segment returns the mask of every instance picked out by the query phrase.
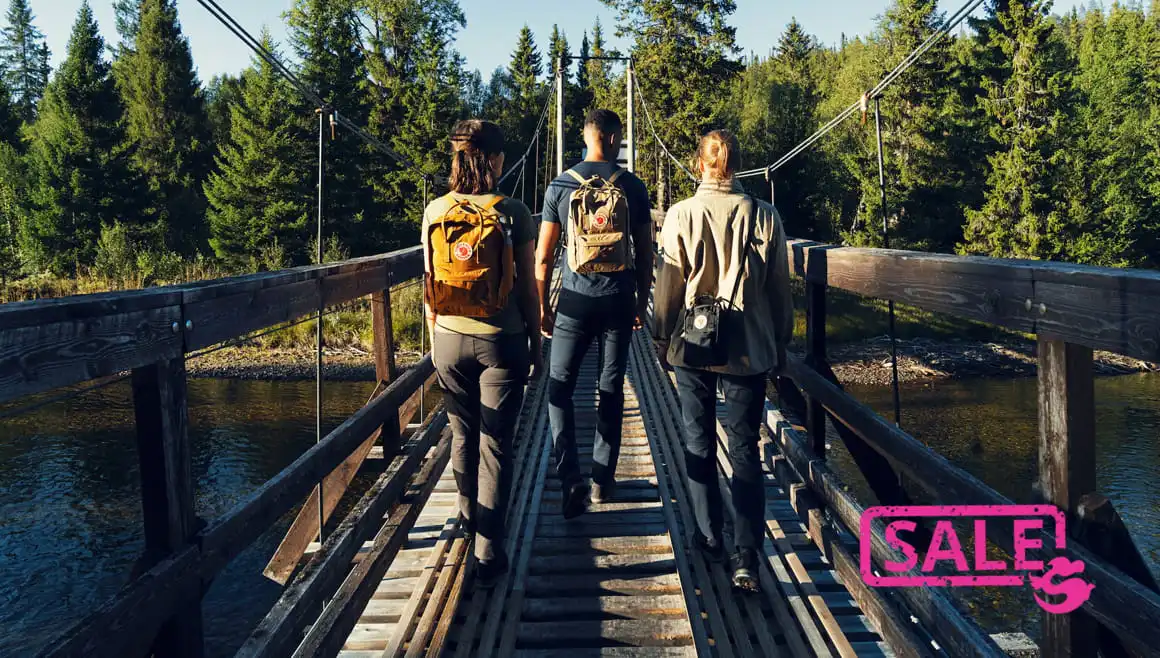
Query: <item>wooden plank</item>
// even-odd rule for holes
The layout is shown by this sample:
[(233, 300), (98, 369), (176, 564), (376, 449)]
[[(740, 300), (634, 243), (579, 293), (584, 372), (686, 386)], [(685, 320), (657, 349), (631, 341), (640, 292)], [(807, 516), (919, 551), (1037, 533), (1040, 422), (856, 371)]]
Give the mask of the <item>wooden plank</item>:
[(187, 349), (192, 350), (211, 346), (229, 339), (281, 323), (293, 321), (317, 312), (321, 301), (320, 283), (317, 278), (259, 290), (185, 304), (185, 316), (187, 321), (192, 322), (192, 329), (187, 332)]
[[(841, 594), (843, 598), (849, 597), (852, 604), (870, 619), (894, 652), (901, 658), (920, 658), (930, 654), (929, 646), (916, 634), (912, 625), (891, 602), (885, 600), (882, 590), (867, 586), (860, 573), (857, 560), (825, 525), (821, 515), (822, 508), (813, 493), (805, 489), (790, 497), (791, 503), (797, 512), (807, 523), (810, 536), (815, 544), (819, 546), (833, 565), (836, 572), (849, 591)], [(774, 457), (767, 453), (764, 461), (776, 474), (783, 487), (800, 481), (789, 462), (781, 455)], [(835, 610), (834, 597), (823, 595), (827, 610)]]
[[(438, 577), (419, 622), (410, 638), (406, 653), (406, 658), (421, 658), (427, 654), (427, 647), (434, 634), (440, 620), (448, 611), (444, 608), (449, 604), (453, 610), (457, 602), (448, 600), (457, 578), (465, 567), (468, 543), (462, 536), (462, 532), (452, 542), (446, 558), (440, 567)], [(436, 651), (429, 655), (439, 655)], [(463, 580), (459, 580), (460, 586)]]
[[(287, 656), (301, 638), (300, 633), (309, 615), (317, 612), (316, 605), (346, 576), (349, 565), (362, 548), (363, 540), (379, 527), (386, 512), (397, 502), (430, 449), (443, 433), (447, 422), (445, 413), (439, 412), (424, 430), (412, 438), (401, 455), (395, 458), (387, 469), (361, 499), (323, 546), (309, 561), (236, 654), (237, 658)], [(360, 562), (365, 561), (375, 550), (373, 543)]]
[(140, 577), (132, 581), (115, 596), (96, 609), (37, 654), (43, 657), (61, 658), (70, 657), (97, 657), (120, 658), (146, 655), (156, 634), (180, 602), (200, 593), (201, 579), (198, 567), (199, 553), (197, 547), (191, 546), (163, 560)]
[(0, 331), (67, 322), (76, 322), (151, 310), (169, 306), (181, 305), (183, 286), (168, 286), (141, 290), (123, 291), (71, 296), (53, 299), (44, 299), (0, 304)]
[[(173, 554), (188, 546), (197, 529), (191, 468), (192, 450), (188, 433), (185, 358), (180, 355), (133, 371), (132, 384), (141, 484), (146, 561), (152, 562)], [(170, 611), (170, 619), (164, 623), (153, 646), (153, 654), (159, 658), (196, 658), (204, 654), (201, 600), (201, 591), (193, 590), (189, 598)]]
[[(898, 588), (898, 593), (907, 603), (910, 610), (935, 637), (948, 654), (958, 657), (975, 656), (993, 658), (1005, 658), (1004, 654), (985, 631), (966, 615), (946, 593), (936, 588)], [(844, 488), (825, 462), (812, 457), (807, 440), (777, 410), (767, 406), (765, 423), (777, 446), (786, 457), (802, 481), (808, 484), (851, 533), (860, 532), (860, 520), (864, 510)], [(877, 564), (896, 557), (885, 540), (880, 522), (871, 538), (872, 555)]]
[(164, 306), (156, 308), (29, 326), (0, 329), (0, 403), (64, 386), (112, 375), (161, 360), (175, 357), (182, 353), (181, 310), (180, 306)]
[[(1074, 511), (1082, 495), (1093, 492), (1096, 486), (1095, 459), (1095, 413), (1092, 362), (1093, 354), (1090, 348), (1040, 337), (1038, 345), (1039, 488), (1045, 500), (1068, 512), (1069, 521), (1075, 521)], [(1098, 652), (1098, 626), (1085, 612), (1078, 611), (1066, 615), (1042, 614), (1043, 635), (1041, 644), (1045, 654), (1049, 656), (1095, 658)]]
[(388, 266), (382, 261), (358, 270), (325, 277), (322, 281), (322, 299), (324, 307), (331, 307), (343, 304), (384, 290), (388, 285)]
[[(337, 468), (323, 479), (323, 517), (328, 520), (347, 490), (350, 483), (380, 437), (383, 428), (396, 428), (383, 438), (385, 448), (393, 452), (397, 449), (399, 436), (406, 428), (417, 409), (424, 390), (428, 390), (435, 382), (437, 376), (433, 372), (420, 390), (416, 390), (399, 409), (399, 417), (396, 423), (389, 418), (385, 424), (374, 432)], [(281, 584), (286, 584), (311, 541), (318, 536), (318, 487), (309, 495), (283, 540), (263, 571), (265, 576)]]
[[(293, 655), (298, 658), (330, 657), (338, 654), (370, 598), (376, 595), (383, 585), (382, 579), (394, 557), (406, 542), (408, 534), (418, 518), (427, 499), (433, 490), (447, 464), (450, 453), (451, 432), (445, 429), (432, 456), (411, 482), (419, 490), (411, 499), (395, 508), (376, 536), (374, 546), (365, 559), (356, 564)], [(415, 579), (407, 579), (407, 594)]]
[[(458, 522), (451, 518), (443, 523), (438, 542), (431, 551), (423, 568), (420, 572), (407, 604), (393, 632), (388, 645), (383, 654), (383, 658), (393, 658), (404, 655), (405, 645), (414, 639), (413, 634), (421, 620), (420, 616), (431, 592), (436, 583), (454, 540), (453, 536)], [(436, 599), (432, 593), (431, 600)]]
[[(1033, 276), (1035, 264), (1023, 261), (932, 254), (894, 250), (837, 247), (808, 242), (790, 241), (796, 271), (809, 280), (870, 297), (892, 300), (924, 309), (1028, 332), (1035, 332), (1035, 316), (1026, 307), (1026, 301), (1034, 297)], [(825, 259), (825, 279), (814, 278), (810, 270), (817, 259)]]
[(369, 437), (372, 431), (397, 412), (398, 406), (427, 379), (434, 370), (430, 355), (389, 386), (383, 394), (358, 411), (318, 443), (312, 446), (290, 465), (245, 498), (200, 533), (204, 560), (203, 571), (208, 578), (214, 575), (227, 563), (248, 546), (277, 519), (298, 504), (326, 474), (332, 471)]
[(537, 647), (548, 647), (559, 646), (561, 642), (580, 642), (589, 643), (598, 638), (609, 644), (621, 644), (647, 646), (684, 646), (692, 643), (691, 627), (685, 620), (590, 620), (568, 621), (555, 620), (548, 622), (520, 622), (518, 633), (520, 646)]

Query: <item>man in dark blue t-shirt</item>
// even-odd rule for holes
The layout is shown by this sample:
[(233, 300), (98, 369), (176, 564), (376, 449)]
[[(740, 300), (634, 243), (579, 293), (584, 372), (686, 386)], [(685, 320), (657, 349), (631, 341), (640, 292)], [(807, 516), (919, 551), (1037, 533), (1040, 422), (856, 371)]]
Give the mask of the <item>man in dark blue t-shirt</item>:
[[(625, 170), (613, 182), (626, 196), (633, 249), (633, 268), (617, 272), (582, 274), (573, 271), (565, 254), (557, 309), (551, 309), (550, 285), (555, 265), (555, 250), (564, 232), (565, 251), (574, 241), (569, 214), (572, 193), (580, 187), (576, 178), (566, 173), (556, 178), (546, 190), (537, 255), (537, 275), (542, 311), (542, 331), (551, 339), (549, 413), (557, 473), (563, 490), (563, 517), (572, 519), (587, 510), (590, 489), (581, 476), (577, 454), (573, 397), (580, 365), (593, 340), (599, 340), (600, 362), (598, 418), (593, 450), (591, 502), (601, 503), (611, 496), (620, 448), (624, 400), (623, 383), (632, 333), (646, 313), (653, 272), (653, 228), (649, 196), (643, 181)], [(586, 159), (571, 169), (583, 179), (598, 175), (608, 182), (620, 168), (616, 163), (622, 134), (622, 122), (615, 112), (602, 109), (589, 112), (584, 125), (584, 138), (587, 148)]]

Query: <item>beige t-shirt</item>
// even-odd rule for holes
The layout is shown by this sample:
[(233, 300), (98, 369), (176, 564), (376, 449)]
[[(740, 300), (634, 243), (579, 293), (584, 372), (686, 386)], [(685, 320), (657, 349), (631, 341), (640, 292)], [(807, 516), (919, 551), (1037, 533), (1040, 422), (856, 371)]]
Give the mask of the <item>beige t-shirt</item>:
[[(474, 335), (492, 335), (504, 333), (521, 334), (525, 332), (525, 323), (518, 307), (517, 296), (513, 291), (506, 307), (497, 315), (487, 318), (475, 318), (441, 315), (436, 318), (436, 331)], [(506, 197), (494, 207), (500, 214), (512, 219), (512, 246), (517, 250), (536, 239), (536, 229), (529, 209), (518, 199)], [(480, 205), (490, 202), (495, 195), (477, 195), (450, 193), (431, 202), (425, 209), (421, 234), (425, 260), (427, 256), (427, 237), (430, 222), (438, 220), (453, 203), (464, 200)], [(517, 289), (519, 284), (517, 271)]]

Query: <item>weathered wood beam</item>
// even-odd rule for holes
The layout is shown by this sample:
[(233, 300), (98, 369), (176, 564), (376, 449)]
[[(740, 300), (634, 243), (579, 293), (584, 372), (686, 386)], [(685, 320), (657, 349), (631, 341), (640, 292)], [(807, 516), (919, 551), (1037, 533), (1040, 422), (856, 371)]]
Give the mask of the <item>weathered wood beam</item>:
[[(1039, 490), (1045, 501), (1055, 505), (1065, 512), (1070, 526), (1074, 529), (1078, 519), (1075, 512), (1081, 496), (1096, 490), (1095, 454), (1095, 413), (1092, 360), (1093, 354), (1090, 348), (1041, 337), (1038, 342), (1038, 378)], [(1042, 648), (1045, 655), (1063, 658), (1095, 658), (1098, 652), (1099, 639), (1098, 626), (1090, 616), (1081, 610), (1066, 615), (1046, 614), (1042, 616)]]
[[(146, 562), (159, 561), (189, 546), (197, 530), (191, 468), (192, 450), (188, 433), (187, 389), (184, 357), (180, 355), (132, 371), (132, 385), (140, 468)], [(163, 624), (153, 646), (153, 654), (159, 658), (199, 658), (204, 652), (201, 601), (201, 591), (194, 590), (190, 597), (179, 604), (170, 619)]]
[(336, 468), (379, 427), (395, 414), (402, 403), (430, 377), (434, 367), (429, 355), (408, 372), (391, 384), (383, 394), (361, 409), (287, 467), (216, 520), (200, 534), (203, 553), (203, 572), (207, 578), (213, 576), (279, 518), (305, 498), (319, 481)]

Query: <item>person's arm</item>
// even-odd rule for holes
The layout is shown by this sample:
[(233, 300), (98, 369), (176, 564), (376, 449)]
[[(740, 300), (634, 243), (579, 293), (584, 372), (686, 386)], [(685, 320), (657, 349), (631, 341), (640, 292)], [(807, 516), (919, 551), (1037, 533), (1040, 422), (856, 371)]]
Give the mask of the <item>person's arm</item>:
[(553, 274), (555, 267), (555, 251), (558, 244), (561, 232), (560, 224), (547, 221), (542, 221), (536, 253), (535, 276), (540, 308), (540, 327), (543, 335), (550, 338), (554, 330), (554, 315), (551, 303), (551, 286)]
[(651, 215), (651, 206), (646, 187), (642, 182), (639, 186), (637, 207), (630, 212), (634, 220), (633, 232), (634, 258), (637, 293), (636, 324), (637, 328), (643, 327), (647, 315), (649, 298), (653, 283), (654, 244), (653, 223)]
[(670, 340), (678, 328), (677, 322), (684, 303), (687, 282), (688, 264), (680, 234), (680, 220), (675, 206), (669, 210), (661, 230), (660, 243), (661, 260), (653, 297), (654, 305), (654, 315), (653, 334), (662, 364), (667, 365), (666, 356)]
[(517, 283), (516, 298), (523, 320), (528, 340), (533, 369), (533, 379), (542, 367), (541, 346), (541, 317), (537, 294), (537, 281), (535, 275), (535, 241), (529, 241), (516, 247), (515, 259)]
[(431, 299), (432, 271), (428, 246), (428, 240), (427, 219), (425, 218), (421, 226), (421, 246), (423, 254), (424, 264), (423, 299), (424, 322), (426, 323), (428, 340), (433, 354), (434, 338), (434, 330), (436, 318)]
[(542, 210), (540, 230), (536, 253), (536, 283), (540, 306), (541, 332), (545, 337), (551, 337), (554, 330), (554, 315), (551, 305), (551, 286), (555, 265), (555, 254), (560, 238), (562, 228), (559, 213), (559, 188), (551, 184), (546, 191)]
[(777, 348), (778, 372), (783, 371), (787, 364), (787, 348), (793, 337), (794, 321), (794, 312), (788, 263), (788, 250), (783, 225), (775, 209), (772, 215), (773, 226), (772, 237), (772, 254), (768, 260), (769, 270), (766, 288), (768, 292)]

